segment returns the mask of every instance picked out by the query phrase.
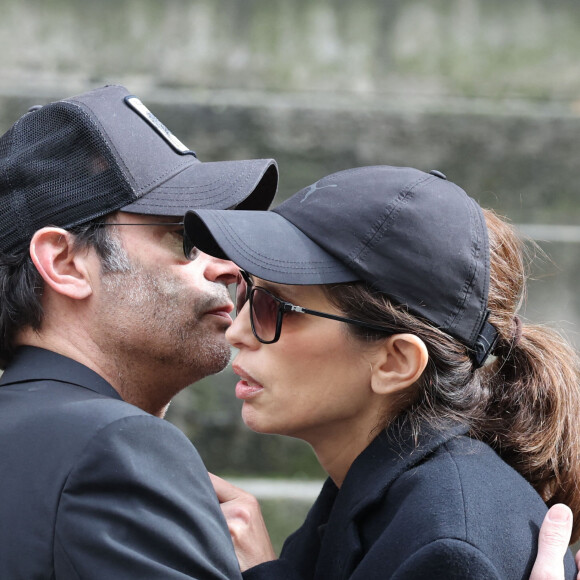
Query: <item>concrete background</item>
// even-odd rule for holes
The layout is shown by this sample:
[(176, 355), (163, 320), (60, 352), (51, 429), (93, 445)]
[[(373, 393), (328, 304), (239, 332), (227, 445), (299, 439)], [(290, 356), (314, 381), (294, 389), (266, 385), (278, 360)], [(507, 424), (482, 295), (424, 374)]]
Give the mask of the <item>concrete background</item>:
[(140, 90), (148, 86), (246, 90), (347, 92), (356, 94), (465, 96), (475, 98), (514, 98), (577, 101), (580, 90), (579, 38), (580, 5), (572, 0), (361, 0), (355, 3), (344, 0), (270, 0), (2, 0), (0, 68), (4, 79), (13, 83), (96, 83), (116, 77), (125, 79)]

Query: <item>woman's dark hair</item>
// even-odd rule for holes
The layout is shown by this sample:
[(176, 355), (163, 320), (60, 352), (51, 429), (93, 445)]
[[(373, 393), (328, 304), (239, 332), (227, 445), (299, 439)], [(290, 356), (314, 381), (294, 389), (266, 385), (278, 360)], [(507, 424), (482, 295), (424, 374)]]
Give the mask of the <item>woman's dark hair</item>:
[[(429, 353), (429, 362), (420, 380), (399, 404), (399, 420), (408, 423), (416, 437), (424, 423), (439, 429), (450, 422), (461, 422), (469, 427), (471, 436), (486, 442), (509, 464), (528, 480), (548, 505), (561, 502), (569, 505), (574, 514), (573, 542), (580, 537), (580, 394), (580, 363), (578, 355), (562, 336), (555, 331), (540, 325), (522, 324), (516, 316), (525, 296), (526, 270), (526, 246), (509, 225), (490, 210), (484, 210), (490, 245), (490, 283), (488, 305), (491, 312), (489, 320), (500, 333), (493, 359), (480, 369), (475, 368), (468, 348), (363, 283), (326, 286), (329, 299), (349, 317), (382, 324), (393, 333), (414, 333), (422, 338)], [(384, 338), (383, 334), (348, 325), (348, 331), (359, 338), (370, 342)]]
[[(10, 254), (0, 254), (0, 347), (0, 368), (4, 369), (16, 350), (15, 340), (18, 332), (27, 327), (37, 330), (41, 329), (43, 318), (42, 297), (44, 286), (43, 280), (32, 261), (28, 247)], [(103, 272), (116, 271), (124, 259), (124, 253), (116, 237), (109, 232), (109, 228), (99, 227), (106, 220), (101, 218), (69, 229), (75, 236), (75, 248), (79, 250), (90, 247), (94, 248), (101, 259)]]

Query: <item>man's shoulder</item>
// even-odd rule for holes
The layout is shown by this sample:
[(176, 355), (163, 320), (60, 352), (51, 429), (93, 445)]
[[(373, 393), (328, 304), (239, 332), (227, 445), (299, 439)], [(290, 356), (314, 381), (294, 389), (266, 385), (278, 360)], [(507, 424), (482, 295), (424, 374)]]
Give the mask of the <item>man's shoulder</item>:
[(200, 467), (201, 461), (194, 447), (184, 434), (172, 424), (121, 400), (103, 395), (79, 386), (51, 380), (41, 380), (19, 384), (18, 388), (0, 387), (0, 437), (4, 443), (7, 456), (0, 452), (4, 460), (10, 462), (12, 474), (27, 469), (27, 465), (34, 463), (39, 477), (47, 477), (55, 481), (64, 481), (73, 470), (85, 469), (89, 463), (93, 470), (109, 465), (135, 462), (139, 458), (141, 468), (145, 469), (150, 462), (153, 466), (163, 457), (183, 459)]
[(152, 429), (172, 438), (186, 438), (177, 428), (168, 422), (153, 416), (139, 408), (120, 399), (103, 394), (82, 386), (52, 379), (30, 381), (0, 387), (0, 435), (5, 442), (11, 441), (21, 449), (26, 446), (25, 441), (35, 441), (36, 450), (44, 445), (38, 442), (45, 440), (48, 454), (58, 453), (58, 449), (70, 457), (74, 449), (80, 450), (93, 438), (108, 438), (117, 429), (128, 434)]
[(13, 412), (20, 410), (30, 409), (34, 414), (36, 418), (46, 415), (64, 413), (68, 416), (81, 416), (90, 423), (101, 420), (107, 416), (116, 417), (132, 415), (148, 415), (143, 411), (135, 406), (125, 402), (121, 399), (91, 388), (91, 385), (76, 384), (67, 380), (55, 378), (48, 379), (33, 379), (0, 387), (0, 399), (5, 407), (11, 407)]

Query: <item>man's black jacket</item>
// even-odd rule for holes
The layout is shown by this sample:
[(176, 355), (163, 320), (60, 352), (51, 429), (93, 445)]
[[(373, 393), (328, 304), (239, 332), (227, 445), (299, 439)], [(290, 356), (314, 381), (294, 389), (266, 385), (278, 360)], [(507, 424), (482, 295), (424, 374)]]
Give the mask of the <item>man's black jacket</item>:
[(96, 373), (75, 361), (42, 349), (23, 347), (0, 379), (0, 578), (9, 580), (72, 579), (124, 580), (187, 579), (230, 580), (241, 577), (227, 528), (203, 463), (188, 439), (174, 426), (122, 401), (116, 391)]

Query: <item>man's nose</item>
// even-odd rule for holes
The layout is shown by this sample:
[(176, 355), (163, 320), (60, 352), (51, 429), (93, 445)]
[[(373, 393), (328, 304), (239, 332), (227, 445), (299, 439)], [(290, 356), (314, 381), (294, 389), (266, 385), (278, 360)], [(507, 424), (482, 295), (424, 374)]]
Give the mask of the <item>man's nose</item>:
[(205, 278), (213, 282), (219, 282), (227, 285), (235, 283), (238, 279), (239, 273), (238, 267), (231, 261), (218, 258), (201, 253), (196, 260), (203, 260), (206, 262), (204, 272)]

